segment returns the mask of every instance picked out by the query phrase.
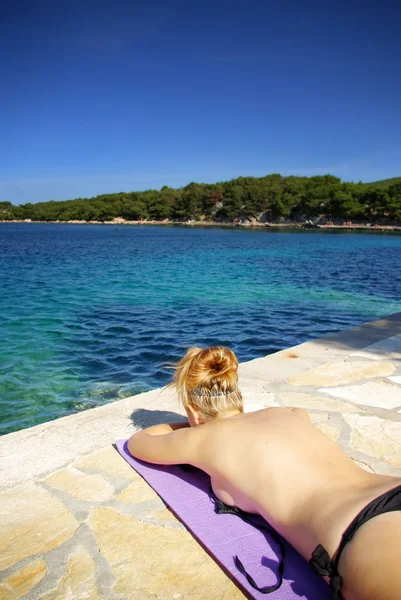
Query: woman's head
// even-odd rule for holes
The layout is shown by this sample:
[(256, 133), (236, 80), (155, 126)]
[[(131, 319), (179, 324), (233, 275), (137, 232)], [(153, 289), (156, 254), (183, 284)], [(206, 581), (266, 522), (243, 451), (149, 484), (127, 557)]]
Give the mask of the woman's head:
[(243, 412), (242, 396), (237, 386), (238, 378), (238, 361), (236, 356), (229, 348), (221, 346), (206, 348), (191, 347), (176, 366), (172, 385), (176, 387), (178, 396), (187, 412), (195, 411), (201, 415), (203, 421), (210, 420), (229, 411)]

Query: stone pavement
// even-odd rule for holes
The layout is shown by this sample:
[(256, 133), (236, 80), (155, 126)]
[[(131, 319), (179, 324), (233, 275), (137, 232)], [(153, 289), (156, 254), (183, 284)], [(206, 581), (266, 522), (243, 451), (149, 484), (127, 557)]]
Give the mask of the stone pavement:
[[(177, 419), (177, 413), (181, 413), (172, 392), (150, 392), (8, 435), (0, 439), (1, 470), (0, 475), (0, 600), (28, 599), (61, 600), (207, 600), (235, 600), (245, 597), (170, 512), (146, 483), (128, 466), (111, 445), (117, 439), (130, 436), (136, 428)], [(272, 406), (296, 406), (307, 409), (317, 427), (334, 440), (363, 468), (379, 473), (401, 475), (401, 313), (240, 365), (240, 383), (247, 411)]]

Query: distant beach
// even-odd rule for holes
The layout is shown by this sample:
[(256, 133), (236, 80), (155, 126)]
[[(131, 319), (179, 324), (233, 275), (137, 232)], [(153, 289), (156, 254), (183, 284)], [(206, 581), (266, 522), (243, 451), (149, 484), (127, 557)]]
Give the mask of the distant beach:
[(256, 220), (229, 222), (224, 221), (192, 220), (188, 220), (176, 221), (167, 219), (161, 220), (128, 220), (120, 218), (116, 218), (108, 221), (94, 221), (74, 220), (62, 221), (58, 220), (54, 221), (34, 221), (30, 219), (18, 220), (0, 220), (0, 223), (36, 223), (98, 225), (119, 225), (144, 226), (149, 225), (201, 227), (245, 228), (250, 229), (254, 228), (263, 229), (311, 229), (331, 231), (355, 231), (378, 232), (382, 231), (391, 232), (396, 232), (401, 231), (401, 225), (391, 224), (384, 225), (375, 223), (362, 223), (344, 222), (343, 224), (335, 223), (330, 223), (322, 224), (311, 220), (300, 222), (287, 222), (282, 223), (270, 222), (261, 222)]

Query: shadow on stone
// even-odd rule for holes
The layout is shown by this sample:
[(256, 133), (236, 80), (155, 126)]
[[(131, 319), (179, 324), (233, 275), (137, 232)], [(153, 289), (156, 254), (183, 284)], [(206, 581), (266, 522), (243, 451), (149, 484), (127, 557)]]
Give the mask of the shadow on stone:
[(134, 424), (142, 429), (158, 424), (165, 423), (179, 422), (183, 422), (187, 420), (186, 418), (178, 413), (172, 411), (162, 410), (151, 410), (140, 408), (133, 411), (130, 417)]
[(342, 350), (348, 349), (353, 350), (358, 350), (391, 337), (401, 334), (401, 313), (396, 313), (378, 320), (367, 322), (356, 327), (320, 338), (311, 341), (317, 344), (331, 347)]

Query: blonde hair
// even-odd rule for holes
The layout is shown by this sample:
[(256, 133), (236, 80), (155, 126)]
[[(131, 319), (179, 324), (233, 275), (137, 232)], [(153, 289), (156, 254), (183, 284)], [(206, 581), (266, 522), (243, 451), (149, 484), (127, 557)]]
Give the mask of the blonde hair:
[(185, 408), (191, 406), (199, 410), (206, 419), (212, 419), (222, 412), (230, 410), (238, 410), (243, 413), (243, 402), (241, 393), (237, 387), (238, 379), (238, 359), (229, 348), (221, 346), (206, 348), (195, 347), (189, 348), (186, 354), (176, 365), (173, 380), (169, 385), (176, 387), (178, 397)]

